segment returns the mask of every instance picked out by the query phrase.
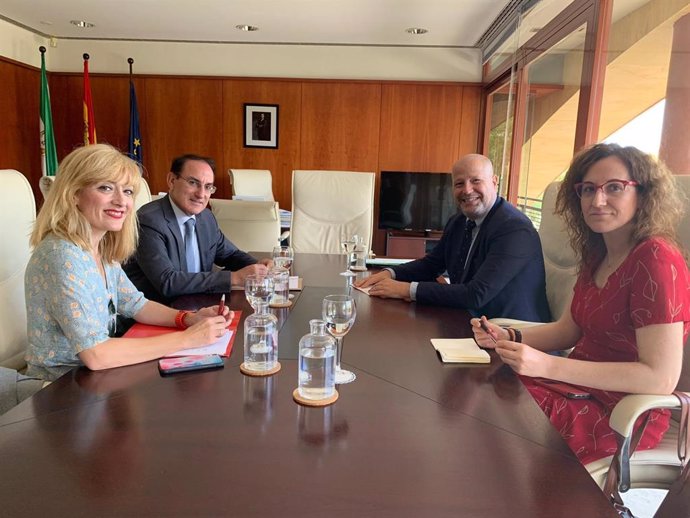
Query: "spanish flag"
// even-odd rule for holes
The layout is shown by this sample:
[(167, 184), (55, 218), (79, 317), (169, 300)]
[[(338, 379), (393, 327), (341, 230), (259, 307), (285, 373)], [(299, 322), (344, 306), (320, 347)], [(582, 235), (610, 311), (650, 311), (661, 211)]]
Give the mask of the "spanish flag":
[(84, 54), (84, 70), (83, 74), (84, 88), (83, 109), (84, 131), (84, 145), (96, 144), (97, 142), (93, 104), (92, 100), (88, 69), (89, 54)]

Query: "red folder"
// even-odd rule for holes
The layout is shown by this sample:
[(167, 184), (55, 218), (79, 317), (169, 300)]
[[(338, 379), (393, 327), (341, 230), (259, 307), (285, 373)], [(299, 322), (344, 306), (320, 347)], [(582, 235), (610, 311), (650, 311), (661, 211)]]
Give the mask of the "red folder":
[[(170, 334), (181, 333), (182, 331), (172, 327), (151, 325), (139, 323), (137, 322), (122, 336), (126, 338), (141, 338), (157, 336), (165, 334)], [(226, 357), (230, 356), (242, 312), (237, 310), (233, 310), (233, 316), (228, 326), (229, 330), (233, 331), (225, 351), (221, 356)]]

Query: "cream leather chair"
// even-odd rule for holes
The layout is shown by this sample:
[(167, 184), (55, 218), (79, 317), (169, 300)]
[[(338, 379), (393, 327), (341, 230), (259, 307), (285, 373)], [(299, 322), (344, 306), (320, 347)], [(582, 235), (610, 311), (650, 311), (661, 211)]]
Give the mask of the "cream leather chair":
[[(545, 267), (547, 299), (553, 320), (557, 320), (564, 312), (569, 309), (568, 305), (576, 279), (577, 258), (570, 244), (569, 239), (563, 220), (559, 217), (554, 215), (555, 204), (560, 182), (553, 182), (546, 187), (542, 203), (542, 215), (541, 224), (538, 232), (540, 237)], [(539, 323), (500, 318), (495, 318), (490, 321), (499, 325), (517, 327), (528, 327)]]
[(25, 176), (14, 170), (0, 170), (0, 220), (4, 223), (0, 224), (0, 241), (3, 245), (0, 249), (0, 319), (0, 366), (17, 369), (25, 367), (24, 357), (27, 345), (27, 320), (24, 289), (24, 274), (30, 255), (29, 239), (36, 216), (36, 208), (33, 192)]
[(341, 239), (356, 234), (362, 237), (370, 249), (372, 244), (374, 200), (374, 173), (312, 170), (294, 170), (292, 181), (292, 218), (290, 234), (290, 243), (296, 253), (341, 253)]
[(146, 180), (143, 177), (141, 180), (141, 187), (134, 201), (134, 206), (135, 210), (137, 210), (144, 205), (152, 201), (152, 197), (149, 186)]
[(239, 199), (243, 199), (255, 201), (274, 201), (274, 197), (272, 189), (272, 176), (270, 170), (246, 169), (229, 169), (228, 173), (231, 180), (233, 196)]
[(277, 201), (250, 201), (240, 200), (210, 199), (211, 209), (217, 220), (221, 230), (230, 241), (243, 251), (272, 252), (274, 246), (279, 245), (280, 231), (280, 219)]

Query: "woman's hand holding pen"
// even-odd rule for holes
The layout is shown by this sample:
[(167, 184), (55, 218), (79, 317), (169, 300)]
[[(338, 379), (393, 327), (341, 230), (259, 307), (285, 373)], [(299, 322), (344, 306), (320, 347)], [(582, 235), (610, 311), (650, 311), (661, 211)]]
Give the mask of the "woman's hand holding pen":
[(508, 331), (488, 321), (484, 315), (480, 318), (472, 318), (470, 322), (473, 330), (475, 340), (481, 347), (488, 348), (495, 348), (498, 340), (508, 340), (510, 337)]

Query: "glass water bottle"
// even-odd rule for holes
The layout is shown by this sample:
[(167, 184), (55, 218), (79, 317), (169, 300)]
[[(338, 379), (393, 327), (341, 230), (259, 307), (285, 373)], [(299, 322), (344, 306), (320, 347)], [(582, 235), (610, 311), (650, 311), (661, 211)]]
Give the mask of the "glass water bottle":
[(301, 338), (299, 345), (299, 359), (298, 392), (303, 399), (318, 400), (330, 398), (335, 394), (335, 340), (326, 332), (324, 320), (315, 319), (310, 321), (310, 333)]
[(244, 366), (248, 371), (263, 372), (271, 370), (277, 366), (278, 354), (278, 322), (276, 317), (268, 312), (268, 304), (264, 301), (257, 301), (255, 304), (256, 312), (245, 319), (244, 326)]

